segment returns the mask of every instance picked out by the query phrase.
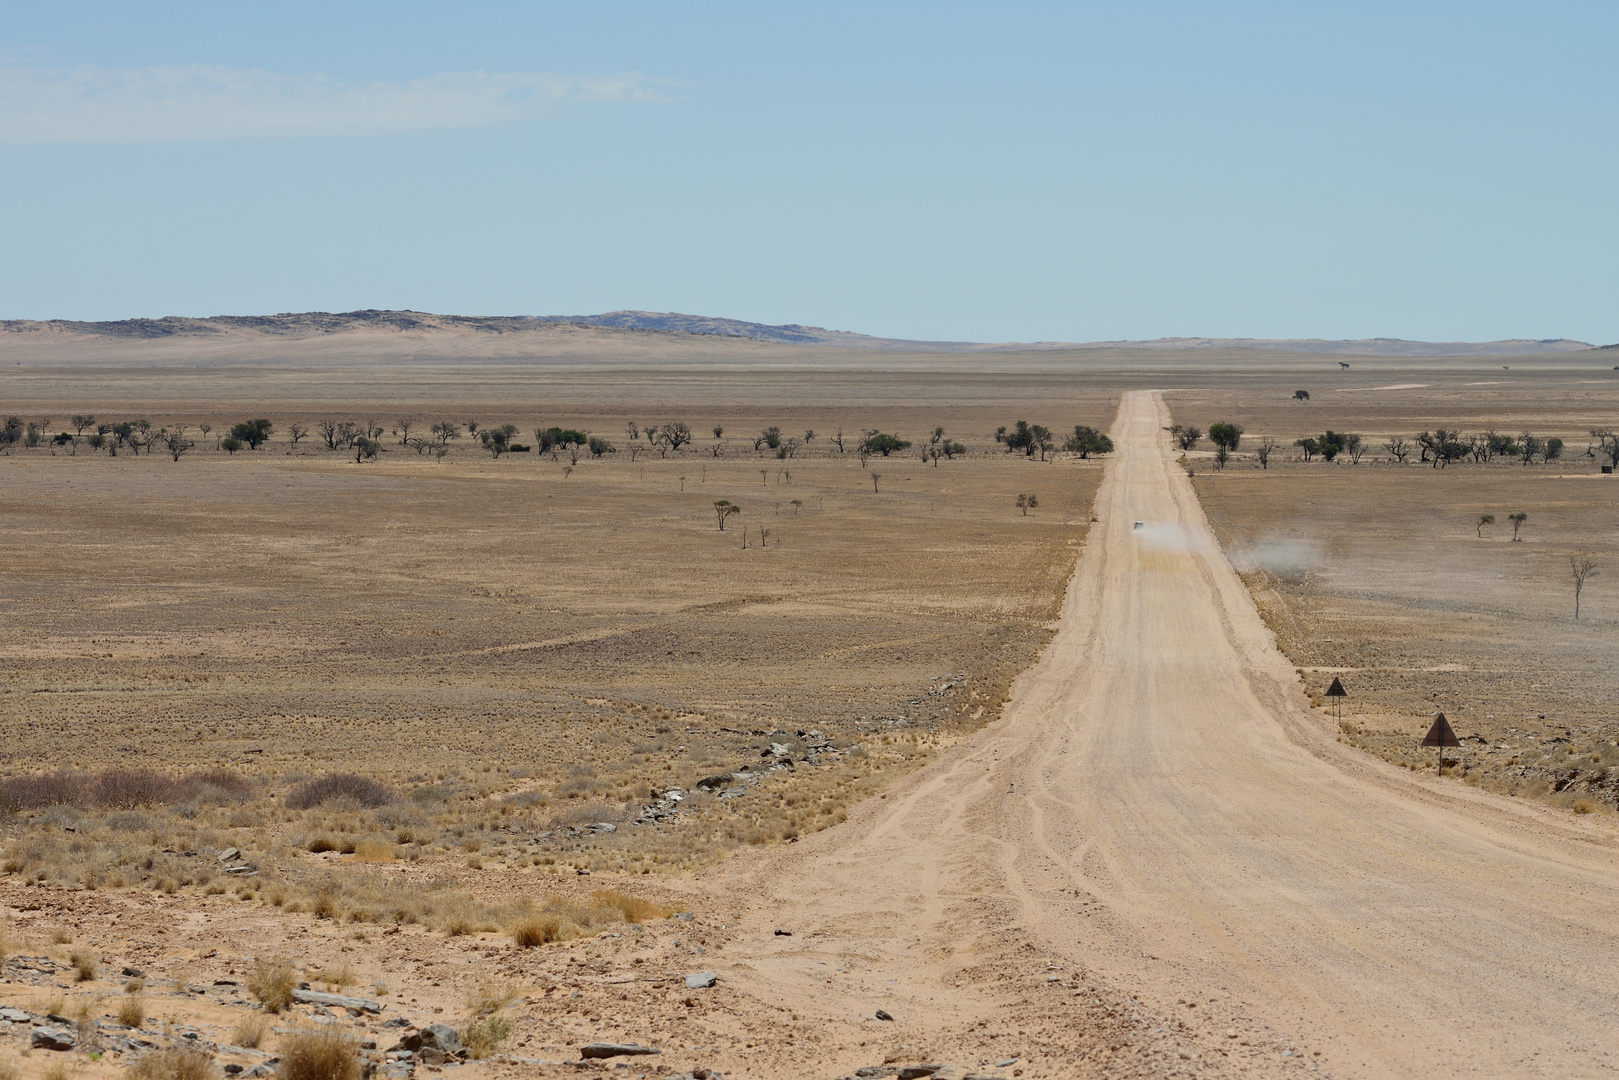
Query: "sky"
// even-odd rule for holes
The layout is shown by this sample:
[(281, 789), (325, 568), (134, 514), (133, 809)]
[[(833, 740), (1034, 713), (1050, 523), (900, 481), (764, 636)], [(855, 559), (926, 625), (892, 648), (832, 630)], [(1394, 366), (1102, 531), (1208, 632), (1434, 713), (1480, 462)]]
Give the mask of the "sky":
[(838, 3), (819, 4), (366, 2), (89, 3), (4, 0), (0, 4), (0, 318), (88, 319), (396, 308), (478, 315), (674, 311), (932, 340), (1079, 341), (1201, 336), (1619, 341), (1619, 6), (1611, 3), (1380, 3)]

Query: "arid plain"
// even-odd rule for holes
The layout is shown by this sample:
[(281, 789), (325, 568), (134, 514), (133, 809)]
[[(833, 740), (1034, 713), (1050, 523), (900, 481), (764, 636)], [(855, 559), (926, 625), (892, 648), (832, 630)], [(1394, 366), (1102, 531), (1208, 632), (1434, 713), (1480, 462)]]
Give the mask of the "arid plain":
[[(811, 982), (776, 972), (778, 938), (765, 897), (811, 854), (836, 862), (842, 834), (871, 836), (892, 800), (911, 798), (1003, 727), (1000, 708), (1055, 634), (1069, 579), (1088, 542), (1105, 459), (1007, 453), (994, 431), (1024, 419), (1064, 436), (1078, 423), (1108, 430), (1127, 391), (1165, 388), (1166, 423), (1241, 423), (1245, 441), (1219, 470), (1204, 439), (1185, 456), (1199, 501), (1312, 700), (1336, 673), (1351, 690), (1342, 725), (1317, 707), (1310, 721), (1333, 746), (1431, 770), (1408, 783), (1531, 805), (1604, 850), (1615, 847), (1611, 649), (1615, 628), (1612, 478), (1585, 455), (1590, 430), (1619, 423), (1610, 352), (1517, 358), (1337, 358), (1265, 352), (1087, 350), (957, 355), (808, 348), (561, 326), (532, 336), (386, 332), (125, 340), (10, 334), (0, 346), (0, 410), (71, 431), (73, 414), (185, 427), (199, 444), (180, 457), (47, 444), (0, 456), (0, 498), (7, 530), (3, 773), (10, 779), (145, 769), (194, 782), (116, 797), (69, 777), (4, 818), (7, 965), (0, 1004), (76, 1020), (75, 1069), (89, 1076), (121, 1067), (132, 1033), (113, 1026), (124, 998), (142, 998), (149, 1041), (195, 1034), (225, 1061), (252, 1069), (320, 1005), (294, 1005), (250, 1048), (233, 1049), (261, 959), (285, 961), (303, 980), (387, 1005), (351, 1021), (386, 1052), (391, 1016), (487, 1032), (473, 1069), (573, 1076), (582, 1042), (641, 1042), (663, 1053), (627, 1059), (629, 1075), (849, 1075), (856, 1067), (950, 1062), (991, 1076), (1377, 1074), (1380, 1064), (1261, 998), (1218, 992), (1188, 1007), (1185, 986), (1099, 953), (1093, 968), (1052, 958), (1035, 928), (987, 909), (957, 931), (972, 954), (947, 973), (911, 958), (948, 995), (933, 1007), (881, 986), (898, 961), (868, 940), (795, 957)], [(1439, 427), (1563, 438), (1563, 460), (1393, 464), (1377, 444)], [(483, 451), (466, 423), (587, 431), (616, 443), (605, 457)], [(366, 462), (326, 448), (315, 428), (323, 418), (377, 423), (384, 452)], [(1469, 740), (1443, 782), (1415, 746), (1435, 707)], [(1299, 461), (1293, 441), (1329, 430), (1361, 433), (1372, 448), (1359, 463)], [(363, 775), (383, 788), (298, 807), (300, 786), (329, 772)], [(399, 420), (459, 425), (444, 458), (401, 443)], [(261, 449), (227, 454), (214, 441), (234, 423), (263, 416), (277, 429)], [(627, 433), (687, 422), (693, 443), (666, 454)], [(864, 992), (815, 990), (815, 966), (863, 972)], [(864, 913), (899, 942), (935, 912)], [(1568, 556), (1598, 563), (1573, 621)], [(913, 447), (860, 459), (861, 432), (893, 432)], [(964, 450), (927, 462), (917, 452), (938, 426)], [(805, 443), (781, 459), (754, 441), (769, 426)], [(45, 1074), (63, 1055), (38, 1049), (14, 1058), (25, 1077)], [(1249, 451), (1266, 434), (1283, 444), (1263, 470)], [(0, 1058), (25, 1046), (21, 1022), (0, 1035)], [(1102, 927), (1106, 898), (1070, 924)], [(684, 976), (707, 969), (718, 984), (688, 990)], [(743, 508), (719, 529), (715, 500)], [(1528, 513), (1515, 543), (1507, 514)]]

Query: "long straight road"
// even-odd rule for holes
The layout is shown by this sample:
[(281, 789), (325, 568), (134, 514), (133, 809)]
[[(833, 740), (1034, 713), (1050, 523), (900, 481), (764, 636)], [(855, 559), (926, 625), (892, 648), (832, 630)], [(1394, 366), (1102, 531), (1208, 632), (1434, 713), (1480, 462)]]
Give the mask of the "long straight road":
[[(1032, 1075), (1321, 1074), (1340, 1076), (1600, 1076), (1619, 1066), (1619, 834), (1612, 826), (1403, 771), (1337, 744), (1331, 727), (1308, 709), (1298, 682), (1212, 535), (1190, 484), (1169, 451), (1161, 394), (1126, 394), (1112, 433), (1116, 446), (1056, 636), (1040, 663), (1018, 680), (1002, 720), (859, 811), (847, 824), (724, 875), (746, 900), (727, 976), (753, 999), (811, 1015), (824, 1035), (825, 1076), (895, 1041), (974, 1066), (1019, 1043)], [(893, 1025), (865, 1020), (876, 1007), (896, 1016)]]

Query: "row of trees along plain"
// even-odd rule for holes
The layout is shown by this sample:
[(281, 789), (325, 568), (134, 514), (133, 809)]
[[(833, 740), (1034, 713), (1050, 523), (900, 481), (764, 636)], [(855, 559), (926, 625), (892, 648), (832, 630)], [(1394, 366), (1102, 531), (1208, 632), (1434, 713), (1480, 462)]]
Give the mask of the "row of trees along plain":
[[(1513, 436), (1492, 429), (1474, 433), (1440, 428), (1420, 433), (1410, 438), (1394, 434), (1375, 446), (1394, 462), (1403, 464), (1409, 460), (1439, 469), (1464, 460), (1484, 464), (1496, 459), (1517, 460), (1528, 466), (1537, 460), (1547, 463), (1564, 459), (1566, 446), (1560, 437), (1540, 437), (1528, 432)], [(1305, 463), (1318, 459), (1332, 463), (1341, 457), (1357, 465), (1375, 447), (1359, 434), (1329, 431), (1292, 442)], [(1205, 437), (1214, 445), (1215, 467), (1224, 467), (1242, 443), (1245, 432), (1239, 424), (1213, 423), (1206, 433), (1198, 426), (1177, 424), (1166, 429), (1183, 452), (1194, 450)], [(1619, 434), (1606, 428), (1590, 430), (1591, 441), (1578, 457), (1605, 461), (1609, 467), (1619, 466)], [(1249, 450), (1263, 469), (1282, 446), (1276, 439), (1266, 436), (1248, 442)]]
[[(516, 424), (482, 425), (478, 422), (401, 416), (388, 429), (376, 420), (322, 419), (311, 427), (299, 421), (288, 424), (284, 433), (291, 448), (304, 443), (353, 456), (356, 462), (372, 460), (391, 449), (413, 449), (417, 454), (443, 459), (460, 439), (498, 458), (509, 453), (535, 452), (576, 465), (581, 457), (601, 458), (624, 451), (632, 462), (642, 453), (664, 456), (706, 451), (717, 458), (729, 449), (787, 460), (807, 452), (818, 437), (813, 429), (789, 436), (778, 425), (727, 443), (723, 425), (712, 425), (712, 441), (702, 446), (688, 424), (677, 420), (654, 426), (629, 422), (618, 441), (601, 434), (557, 426), (534, 428), (532, 445), (519, 441), (522, 433)], [(198, 438), (192, 438), (188, 425), (157, 426), (145, 419), (105, 422), (90, 414), (73, 415), (70, 428), (49, 436), (50, 419), (28, 422), (10, 415), (0, 427), (0, 451), (44, 447), (116, 454), (167, 453), (175, 460), (213, 439), (213, 449), (231, 454), (267, 447), (278, 430), (271, 420), (259, 417), (216, 430), (209, 422), (197, 425)], [(820, 441), (828, 453), (855, 454), (863, 465), (872, 456), (888, 457), (913, 452), (932, 465), (967, 454), (967, 446), (949, 437), (941, 425), (914, 442), (873, 428), (847, 437), (842, 428)], [(1112, 451), (1114, 445), (1106, 434), (1084, 425), (1076, 425), (1071, 435), (1061, 436), (1046, 427), (1021, 420), (997, 430), (995, 440), (1008, 452), (1051, 461), (1059, 449), (1083, 458)]]

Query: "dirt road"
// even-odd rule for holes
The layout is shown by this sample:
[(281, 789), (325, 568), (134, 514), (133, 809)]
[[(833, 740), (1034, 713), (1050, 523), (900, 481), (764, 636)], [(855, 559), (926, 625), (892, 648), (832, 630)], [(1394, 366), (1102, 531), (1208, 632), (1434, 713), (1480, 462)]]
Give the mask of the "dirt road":
[(1613, 826), (1402, 771), (1337, 744), (1334, 729), (1309, 712), (1297, 683), (1213, 537), (1161, 430), (1168, 416), (1155, 393), (1126, 395), (1112, 435), (1119, 446), (1099, 495), (1091, 538), (1069, 590), (1059, 633), (1039, 665), (1019, 679), (1005, 718), (828, 832), (719, 875), (716, 891), (734, 898), (722, 978), (799, 1035), (791, 1059), (829, 1077), (883, 1061), (948, 1061), (1005, 1075), (1079, 1075), (1594, 1076), (1619, 1065), (1619, 1013), (1612, 990), (1619, 957), (1619, 847)]

